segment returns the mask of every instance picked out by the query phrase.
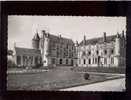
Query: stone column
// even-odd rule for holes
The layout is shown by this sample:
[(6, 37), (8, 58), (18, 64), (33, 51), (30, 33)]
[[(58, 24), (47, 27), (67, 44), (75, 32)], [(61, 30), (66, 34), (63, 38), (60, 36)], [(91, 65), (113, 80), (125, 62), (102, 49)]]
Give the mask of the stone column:
[(23, 67), (23, 55), (21, 55), (21, 64)]
[(32, 62), (34, 67), (35, 63), (34, 61), (35, 61), (34, 55), (33, 57), (33, 61)]

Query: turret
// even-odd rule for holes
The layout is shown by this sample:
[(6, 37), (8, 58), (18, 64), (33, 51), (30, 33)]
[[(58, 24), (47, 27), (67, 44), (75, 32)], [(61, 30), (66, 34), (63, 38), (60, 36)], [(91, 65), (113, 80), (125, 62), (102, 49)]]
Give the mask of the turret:
[(43, 42), (43, 46), (41, 50), (42, 50), (42, 56), (43, 64), (44, 66), (48, 66), (49, 62), (48, 63), (49, 50), (49, 38), (50, 34), (45, 32), (45, 30), (42, 31), (43, 37), (42, 36), (43, 41), (42, 44)]
[(32, 45), (33, 49), (39, 49), (39, 46), (40, 38), (38, 34), (38, 31), (34, 36), (32, 40)]
[(120, 36), (118, 32), (117, 33), (115, 41), (115, 53), (116, 55), (120, 55)]

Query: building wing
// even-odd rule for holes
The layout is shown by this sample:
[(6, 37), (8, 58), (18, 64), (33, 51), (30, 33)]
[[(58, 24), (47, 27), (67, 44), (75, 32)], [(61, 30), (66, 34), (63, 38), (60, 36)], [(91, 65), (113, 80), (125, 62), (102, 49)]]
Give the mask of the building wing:
[[(86, 45), (90, 45), (88, 44), (92, 45), (97, 44), (101, 44), (105, 41), (103, 41), (103, 37), (98, 37), (100, 38), (95, 38), (86, 40), (85, 46)], [(115, 41), (116, 35), (111, 35), (113, 36), (107, 36), (106, 38), (106, 42), (109, 43), (112, 41)], [(80, 46), (84, 45), (84, 40), (80, 42), (79, 45)]]

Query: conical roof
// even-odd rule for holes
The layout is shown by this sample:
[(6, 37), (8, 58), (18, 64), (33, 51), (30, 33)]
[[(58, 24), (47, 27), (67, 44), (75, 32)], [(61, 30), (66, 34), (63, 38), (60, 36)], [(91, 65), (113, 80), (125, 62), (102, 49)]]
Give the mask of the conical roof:
[(33, 38), (33, 40), (40, 40), (40, 38), (38, 34), (39, 33), (36, 33)]

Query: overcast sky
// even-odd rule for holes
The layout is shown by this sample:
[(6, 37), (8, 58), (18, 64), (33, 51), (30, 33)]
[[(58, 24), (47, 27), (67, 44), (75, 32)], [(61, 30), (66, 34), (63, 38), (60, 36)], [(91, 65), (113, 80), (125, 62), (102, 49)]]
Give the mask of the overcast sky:
[(40, 36), (41, 30), (45, 30), (51, 34), (59, 35), (60, 33), (63, 37), (70, 38), (74, 41), (78, 40), (79, 43), (83, 38), (84, 35), (86, 35), (86, 39), (94, 38), (95, 37), (99, 37), (103, 36), (103, 32), (106, 32), (108, 36), (109, 35), (112, 35), (122, 31), (123, 30), (127, 31), (126, 30), (126, 17), (101, 17), (75, 16), (20, 16), (16, 15), (18, 16), (8, 16), (8, 48), (11, 49), (13, 48), (14, 44), (15, 41), (16, 45), (17, 46), (22, 47), (26, 47), (31, 48), (31, 42), (33, 37), (37, 30), (38, 30)]

